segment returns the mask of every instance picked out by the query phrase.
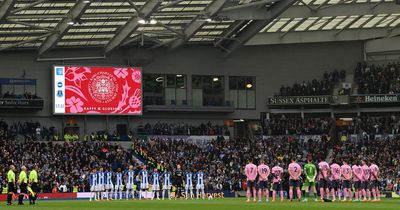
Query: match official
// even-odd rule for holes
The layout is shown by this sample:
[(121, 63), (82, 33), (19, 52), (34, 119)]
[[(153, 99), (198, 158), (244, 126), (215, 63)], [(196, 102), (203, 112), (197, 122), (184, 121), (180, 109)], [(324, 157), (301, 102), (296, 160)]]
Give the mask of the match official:
[(9, 170), (7, 174), (8, 190), (7, 201), (7, 205), (12, 205), (12, 201), (13, 195), (15, 192), (15, 173), (15, 169), (14, 165), (10, 165), (9, 168)]
[(20, 192), (18, 200), (18, 205), (23, 205), (23, 200), (26, 193), (27, 195), (28, 180), (26, 171), (26, 167), (24, 166), (21, 167), (21, 172), (20, 172), (18, 181), (20, 188)]
[(38, 167), (36, 164), (32, 169), (29, 174), (29, 182), (32, 192), (29, 196), (30, 204), (30, 205), (34, 205), (37, 203), (35, 203), (36, 201), (39, 189), (38, 188)]

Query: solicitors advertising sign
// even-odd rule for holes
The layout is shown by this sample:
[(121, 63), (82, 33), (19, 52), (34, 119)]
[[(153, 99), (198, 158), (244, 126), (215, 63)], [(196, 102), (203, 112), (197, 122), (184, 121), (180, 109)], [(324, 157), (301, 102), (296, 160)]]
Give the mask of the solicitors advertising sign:
[(268, 98), (267, 104), (270, 105), (296, 105), (315, 104), (330, 104), (332, 100), (332, 97), (330, 96), (324, 95), (326, 96), (287, 96), (289, 97), (282, 96), (278, 97)]
[(36, 85), (36, 80), (34, 79), (15, 78), (0, 78), (0, 85)]
[(42, 109), (43, 107), (44, 101), (41, 99), (0, 99), (0, 108), (25, 108), (38, 109)]
[(352, 96), (351, 97), (351, 103), (359, 104), (362, 103), (400, 103), (400, 95), (354, 95)]

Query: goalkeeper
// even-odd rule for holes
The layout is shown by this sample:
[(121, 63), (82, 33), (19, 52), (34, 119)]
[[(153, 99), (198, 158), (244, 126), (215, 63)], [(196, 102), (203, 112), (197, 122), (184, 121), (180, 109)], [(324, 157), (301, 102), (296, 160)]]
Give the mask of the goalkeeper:
[[(316, 167), (312, 162), (310, 158), (308, 162), (308, 163), (304, 166), (305, 180), (303, 187), (305, 190), (306, 194), (308, 194), (310, 193), (310, 189), (311, 187), (311, 191), (314, 195), (315, 201), (318, 201), (317, 198), (316, 188), (315, 183), (316, 183), (315, 180), (317, 175), (317, 171)], [(307, 201), (307, 198), (305, 198), (304, 201)]]

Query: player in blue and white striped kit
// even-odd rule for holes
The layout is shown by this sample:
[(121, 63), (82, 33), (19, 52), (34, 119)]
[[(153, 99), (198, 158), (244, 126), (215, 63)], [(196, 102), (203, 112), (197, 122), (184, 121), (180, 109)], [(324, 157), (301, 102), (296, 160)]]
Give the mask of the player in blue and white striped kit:
[(120, 201), (122, 198), (123, 182), (123, 173), (121, 172), (121, 168), (118, 168), (116, 173), (115, 174), (115, 178), (114, 195), (114, 199), (117, 200), (118, 198), (118, 194), (119, 196)]
[(196, 196), (198, 200), (200, 196), (200, 189), (201, 191), (201, 195), (202, 199), (205, 199), (204, 185), (205, 173), (200, 170), (195, 174), (196, 182)]
[(129, 193), (131, 190), (132, 194), (132, 198), (134, 198), (134, 181), (135, 173), (133, 169), (134, 169), (132, 164), (130, 167), (129, 165), (129, 169), (126, 173), (126, 198), (128, 201), (129, 197)]
[(171, 199), (171, 186), (172, 188), (171, 179), (171, 173), (166, 171), (162, 174), (163, 183), (162, 188), (163, 192), (162, 193), (162, 200), (164, 200), (165, 196), (165, 192), (167, 191), (168, 198)]
[(92, 201), (92, 197), (94, 200), (97, 200), (97, 180), (98, 182), (96, 168), (93, 168), (91, 173), (89, 175), (90, 192), (90, 201)]
[(97, 185), (97, 193), (100, 195), (98, 195), (100, 200), (103, 200), (105, 187), (104, 188), (105, 180), (105, 173), (103, 171), (103, 167), (102, 169), (101, 167), (97, 173), (98, 182)]
[(109, 167), (105, 173), (105, 196), (107, 200), (112, 199), (112, 195), (113, 193), (114, 187), (112, 179), (113, 177), (113, 173)]
[(160, 200), (160, 174), (159, 174), (157, 169), (156, 170), (156, 167), (151, 175), (152, 190), (154, 193), (154, 195), (152, 199), (153, 201), (153, 198), (157, 198), (157, 200)]
[(148, 172), (145, 165), (143, 165), (142, 168), (139, 173), (140, 181), (140, 186), (139, 199), (143, 198), (142, 197), (143, 190), (145, 192), (147, 192), (147, 191), (149, 187)]
[(190, 198), (192, 199), (194, 198), (193, 189), (193, 173), (189, 171), (188, 170), (185, 174), (185, 199), (188, 199), (189, 197), (188, 191), (189, 192), (190, 190)]

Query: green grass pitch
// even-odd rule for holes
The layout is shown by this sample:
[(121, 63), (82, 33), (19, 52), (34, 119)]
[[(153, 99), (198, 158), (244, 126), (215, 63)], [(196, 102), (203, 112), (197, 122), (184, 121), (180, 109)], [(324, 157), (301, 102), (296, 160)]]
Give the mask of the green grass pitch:
[(358, 210), (356, 209), (365, 210), (379, 209), (384, 210), (400, 210), (400, 199), (386, 199), (381, 202), (373, 203), (369, 202), (365, 203), (360, 202), (352, 203), (337, 203), (323, 203), (311, 201), (302, 203), (294, 202), (291, 203), (286, 200), (282, 203), (278, 202), (272, 203), (246, 203), (243, 198), (221, 198), (223, 199), (203, 200), (169, 200), (159, 201), (141, 200), (104, 201), (90, 202), (87, 200), (49, 201), (38, 201), (39, 204), (35, 206), (30, 206), (26, 204), (22, 206), (13, 205), (13, 206), (6, 207), (4, 203), (0, 204), (2, 209), (23, 209), (58, 210), (84, 210), (88, 209), (99, 210), (133, 210), (200, 210), (267, 210), (284, 210), (288, 209), (307, 210)]

